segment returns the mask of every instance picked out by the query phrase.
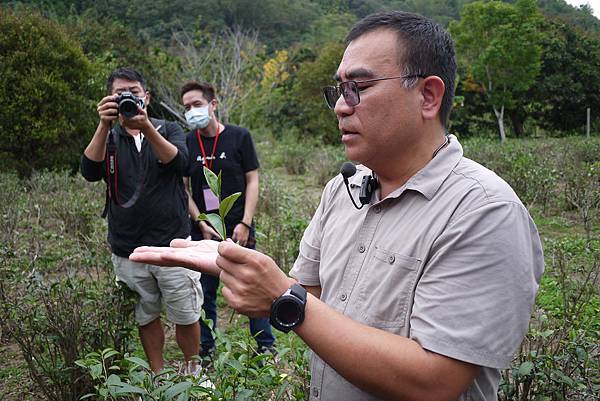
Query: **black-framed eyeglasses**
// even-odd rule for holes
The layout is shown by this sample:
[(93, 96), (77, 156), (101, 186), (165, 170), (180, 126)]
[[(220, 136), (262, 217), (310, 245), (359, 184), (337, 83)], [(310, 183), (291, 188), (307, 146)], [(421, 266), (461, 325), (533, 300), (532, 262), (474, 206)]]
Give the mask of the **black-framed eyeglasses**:
[(351, 80), (342, 82), (335, 86), (327, 86), (323, 88), (323, 92), (326, 103), (329, 108), (333, 109), (340, 96), (343, 96), (345, 101), (348, 106), (353, 107), (360, 103), (360, 97), (359, 93), (361, 88), (357, 85), (371, 82), (395, 79), (425, 78), (425, 75), (412, 74), (414, 75), (407, 75), (390, 77), (386, 77), (357, 81)]

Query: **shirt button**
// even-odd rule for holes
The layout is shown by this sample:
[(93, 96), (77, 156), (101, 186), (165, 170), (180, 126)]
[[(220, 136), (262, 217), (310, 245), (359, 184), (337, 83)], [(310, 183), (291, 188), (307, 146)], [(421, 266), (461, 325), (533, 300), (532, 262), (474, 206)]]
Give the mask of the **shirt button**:
[(388, 258), (388, 262), (391, 264), (393, 264), (395, 260), (395, 256), (391, 255)]
[(381, 206), (377, 205), (375, 207), (374, 205), (373, 211), (374, 209), (374, 213), (379, 214), (381, 211)]
[(313, 393), (314, 397), (318, 397), (319, 395), (319, 389), (315, 387), (313, 387)]
[(347, 295), (344, 293), (342, 293), (340, 297), (341, 301), (345, 301), (347, 299)]
[(365, 247), (363, 244), (360, 244), (358, 249), (359, 253), (364, 253), (366, 248)]

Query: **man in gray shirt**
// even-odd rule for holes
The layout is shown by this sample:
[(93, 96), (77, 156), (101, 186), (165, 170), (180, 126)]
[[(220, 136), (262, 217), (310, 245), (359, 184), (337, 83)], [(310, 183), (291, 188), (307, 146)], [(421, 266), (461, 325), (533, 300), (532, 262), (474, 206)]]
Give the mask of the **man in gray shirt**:
[[(179, 240), (172, 244), (176, 249), (138, 248), (131, 258), (167, 265), (179, 264), (220, 276), (226, 301), (238, 311), (251, 316), (270, 316), (274, 326), (284, 331), (294, 330), (312, 350), (310, 400), (496, 400), (500, 369), (508, 365), (525, 335), (543, 267), (542, 247), (533, 221), (513, 190), (494, 173), (465, 157), (458, 139), (445, 133), (453, 97), (456, 66), (453, 43), (448, 33), (429, 19), (406, 12), (385, 12), (368, 16), (356, 24), (347, 37), (347, 47), (334, 78), (339, 84), (325, 89), (326, 102), (335, 112), (348, 159), (361, 163), (348, 182), (352, 198), (361, 197), (366, 207), (357, 210), (350, 201), (342, 176), (328, 182), (319, 206), (301, 241), (298, 258), (288, 278), (268, 256), (228, 243), (192, 243)], [(364, 190), (369, 183), (374, 190), (370, 199)]]

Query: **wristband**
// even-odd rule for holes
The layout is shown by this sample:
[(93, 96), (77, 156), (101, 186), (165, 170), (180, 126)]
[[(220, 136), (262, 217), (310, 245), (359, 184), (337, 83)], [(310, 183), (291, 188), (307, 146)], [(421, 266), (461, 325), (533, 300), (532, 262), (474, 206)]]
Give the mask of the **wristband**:
[(239, 224), (241, 224), (248, 228), (250, 231), (252, 228), (252, 227), (244, 222), (242, 221), (240, 221)]

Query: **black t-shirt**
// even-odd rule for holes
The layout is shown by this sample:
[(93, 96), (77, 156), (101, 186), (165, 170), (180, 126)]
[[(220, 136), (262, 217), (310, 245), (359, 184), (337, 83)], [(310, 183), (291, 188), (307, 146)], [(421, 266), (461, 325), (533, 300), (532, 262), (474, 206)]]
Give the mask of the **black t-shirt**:
[(208, 188), (203, 171), (203, 157), (198, 138), (202, 141), (208, 164), (212, 161), (212, 171), (217, 175), (221, 172), (222, 187), (221, 200), (236, 192), (243, 193), (236, 201), (225, 219), (227, 234), (231, 235), (234, 228), (243, 219), (245, 200), (246, 180), (245, 173), (259, 168), (259, 163), (251, 136), (247, 129), (227, 124), (219, 136), (213, 159), (211, 157), (216, 137), (203, 137), (195, 129), (187, 134), (186, 140), (189, 156), (189, 161), (186, 175), (190, 177), (192, 192), (192, 198), (202, 213), (218, 211), (206, 211), (203, 192), (203, 188)]
[[(116, 133), (115, 140), (117, 148), (117, 181), (119, 202), (123, 203), (130, 199), (135, 191), (139, 178), (145, 174), (145, 183), (140, 196), (135, 204), (129, 208), (123, 208), (112, 201), (108, 204), (108, 240), (114, 254), (127, 258), (135, 248), (143, 245), (168, 246), (173, 238), (186, 238), (190, 232), (190, 227), (187, 208), (187, 199), (182, 180), (188, 164), (188, 153), (185, 144), (185, 134), (179, 125), (174, 122), (151, 119), (152, 123), (157, 127), (160, 134), (177, 147), (178, 153), (172, 161), (166, 164), (160, 162), (145, 138), (142, 143), (141, 152), (137, 150), (133, 137), (126, 133), (118, 124), (114, 129)], [(89, 181), (107, 180), (107, 175), (105, 161), (95, 162), (82, 155), (81, 160), (81, 173)]]

